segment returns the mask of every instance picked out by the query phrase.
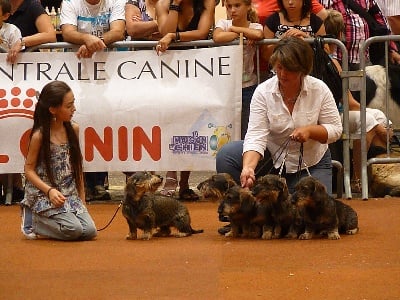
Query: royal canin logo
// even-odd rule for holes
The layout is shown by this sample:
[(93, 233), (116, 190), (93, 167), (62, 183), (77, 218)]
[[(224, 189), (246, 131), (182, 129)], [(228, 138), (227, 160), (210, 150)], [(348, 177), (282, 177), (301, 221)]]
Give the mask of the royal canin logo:
[(24, 118), (33, 119), (34, 112), (35, 108), (36, 101), (36, 90), (33, 88), (29, 88), (24, 92), (18, 87), (13, 87), (9, 93), (4, 89), (0, 89), (0, 119), (12, 117), (20, 117)]

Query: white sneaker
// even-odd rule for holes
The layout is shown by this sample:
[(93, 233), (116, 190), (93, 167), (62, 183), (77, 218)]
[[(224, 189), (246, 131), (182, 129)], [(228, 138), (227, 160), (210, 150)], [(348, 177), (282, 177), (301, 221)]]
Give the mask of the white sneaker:
[(22, 218), (21, 227), (21, 231), (25, 237), (27, 239), (32, 240), (37, 239), (37, 235), (34, 233), (33, 228), (32, 216), (32, 212), (30, 208), (24, 205), (21, 205), (21, 220)]

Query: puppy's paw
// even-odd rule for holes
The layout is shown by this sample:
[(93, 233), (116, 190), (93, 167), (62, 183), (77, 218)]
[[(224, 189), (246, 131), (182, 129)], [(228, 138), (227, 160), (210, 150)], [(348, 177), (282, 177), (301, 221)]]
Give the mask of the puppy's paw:
[(150, 232), (146, 232), (148, 231), (144, 232), (142, 236), (142, 240), (150, 240), (152, 237), (152, 233)]
[(337, 230), (333, 231), (328, 232), (328, 239), (335, 240), (341, 239), (340, 238), (340, 236)]
[(232, 230), (228, 231), (230, 232), (225, 233), (225, 237), (237, 237), (237, 234)]
[(312, 239), (313, 235), (314, 234), (310, 232), (306, 232), (302, 234), (299, 236), (300, 241), (301, 240), (307, 240)]
[(355, 229), (350, 229), (346, 231), (346, 234), (350, 235), (354, 235), (354, 234), (358, 233), (359, 229), (360, 228), (353, 228)]
[(292, 239), (296, 239), (298, 238), (298, 234), (296, 232), (292, 231), (288, 233), (285, 237), (285, 238)]
[(261, 238), (265, 240), (269, 240), (272, 239), (272, 233), (273, 235), (272, 231), (264, 231), (262, 236)]
[(137, 234), (129, 233), (126, 237), (127, 240), (136, 240), (137, 238)]

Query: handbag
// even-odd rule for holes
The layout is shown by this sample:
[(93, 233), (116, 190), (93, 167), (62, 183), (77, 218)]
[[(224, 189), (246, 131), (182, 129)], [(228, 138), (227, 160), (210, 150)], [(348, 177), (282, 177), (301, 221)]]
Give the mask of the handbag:
[[(373, 16), (381, 11), (377, 5), (377, 4), (371, 7), (368, 11), (352, 0), (345, 0), (344, 5), (349, 8), (363, 18), (367, 22), (369, 29), (369, 34), (371, 37), (376, 36), (390, 35), (390, 32), (386, 25), (381, 24), (377, 22)], [(385, 57), (385, 42), (380, 42), (378, 43), (372, 43), (369, 47), (369, 54), (371, 63), (376, 64), (380, 64)]]
[(324, 40), (320, 35), (314, 39), (314, 42), (312, 46), (314, 51), (314, 56), (313, 69), (311, 75), (325, 82), (331, 91), (336, 103), (339, 107), (339, 103), (342, 99), (343, 94), (342, 87), (342, 80), (338, 70), (331, 58), (324, 48)]

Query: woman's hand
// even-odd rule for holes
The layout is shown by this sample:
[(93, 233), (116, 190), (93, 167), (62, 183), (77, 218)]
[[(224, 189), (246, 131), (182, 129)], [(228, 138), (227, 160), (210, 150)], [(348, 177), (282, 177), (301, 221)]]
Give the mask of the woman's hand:
[(310, 137), (310, 133), (307, 127), (299, 127), (301, 128), (296, 128), (291, 135), (292, 140), (296, 141), (300, 143), (303, 143), (308, 141)]
[(300, 38), (305, 38), (309, 37), (308, 34), (298, 29), (294, 28), (290, 28), (290, 29), (286, 31), (283, 35), (283, 37), (290, 37), (292, 36)]
[(48, 194), (50, 202), (55, 206), (53, 207), (59, 207), (63, 206), (64, 203), (66, 199), (61, 192), (60, 192), (56, 189), (55, 188), (51, 188)]
[(12, 64), (16, 62), (17, 58), (17, 57), (19, 53), (22, 49), (22, 42), (21, 40), (17, 40), (19, 41), (15, 42), (9, 50), (7, 56), (6, 60), (7, 62)]
[(157, 55), (160, 55), (160, 53), (165, 52), (168, 48), (170, 44), (174, 39), (175, 35), (175, 33), (169, 33), (164, 36), (164, 37), (160, 39), (156, 47)]
[(256, 180), (255, 175), (254, 169), (249, 167), (244, 167), (242, 170), (240, 177), (241, 186), (244, 188), (247, 187), (247, 188), (251, 188), (254, 184)]

